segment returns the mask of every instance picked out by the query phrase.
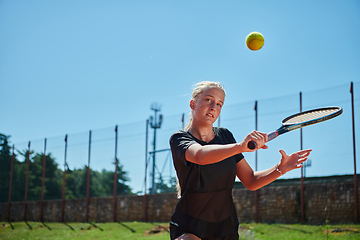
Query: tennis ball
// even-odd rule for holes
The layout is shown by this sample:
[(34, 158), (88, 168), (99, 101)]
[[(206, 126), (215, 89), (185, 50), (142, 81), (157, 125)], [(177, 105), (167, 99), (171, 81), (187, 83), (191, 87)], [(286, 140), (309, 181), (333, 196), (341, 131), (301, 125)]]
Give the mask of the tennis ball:
[(246, 38), (246, 44), (249, 49), (255, 51), (259, 50), (263, 47), (264, 43), (264, 38), (262, 34), (258, 32), (251, 32)]

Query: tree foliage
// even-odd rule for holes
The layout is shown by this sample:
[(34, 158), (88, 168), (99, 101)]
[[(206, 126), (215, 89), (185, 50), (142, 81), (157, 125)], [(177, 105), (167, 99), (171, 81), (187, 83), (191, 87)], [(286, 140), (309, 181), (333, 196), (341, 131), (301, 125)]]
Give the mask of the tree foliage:
[(9, 190), (9, 186), (10, 172), (11, 162), (10, 147), (8, 143), (8, 136), (4, 135), (5, 134), (0, 134), (0, 192), (3, 194), (0, 194), (0, 201), (2, 202), (7, 201), (7, 198)]
[[(45, 155), (45, 170), (44, 193), (44, 199), (62, 199), (62, 194), (64, 170), (60, 169), (51, 153)], [(14, 159), (11, 196), (11, 201), (24, 201), (27, 166), (27, 161), (28, 149), (21, 151), (17, 151), (17, 154), (14, 153)], [(29, 154), (28, 192), (27, 200), (41, 200), (44, 153), (36, 153), (32, 151)], [(0, 193), (0, 202), (7, 202), (8, 200), (12, 154), (9, 144), (9, 136), (0, 133)], [(87, 189), (87, 177), (88, 167), (84, 166), (83, 168), (70, 170), (68, 167), (65, 171), (65, 199), (78, 198), (85, 198)], [(97, 171), (90, 169), (90, 184), (89, 193), (90, 197), (112, 196), (114, 184), (114, 172), (105, 170)], [(117, 170), (117, 180), (116, 189), (117, 195), (122, 195), (133, 194), (131, 189), (127, 184), (130, 180), (127, 172), (123, 170), (123, 166), (118, 163)]]

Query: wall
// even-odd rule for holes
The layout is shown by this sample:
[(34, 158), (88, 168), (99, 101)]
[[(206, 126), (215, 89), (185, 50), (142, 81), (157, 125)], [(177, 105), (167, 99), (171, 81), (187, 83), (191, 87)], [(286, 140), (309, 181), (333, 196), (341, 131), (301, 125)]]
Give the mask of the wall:
[[(350, 223), (355, 222), (355, 215), (354, 186), (353, 182), (331, 182), (311, 184), (305, 184), (304, 192), (305, 198), (305, 223), (316, 224), (324, 224), (327, 219), (332, 223)], [(258, 221), (270, 223), (301, 223), (300, 196), (300, 184), (292, 185), (270, 185), (258, 190)], [(178, 200), (175, 193), (165, 194), (147, 195), (147, 221), (155, 222), (168, 222)], [(130, 195), (132, 196), (117, 196), (117, 221), (142, 221), (144, 214), (144, 196)], [(233, 197), (237, 212), (241, 222), (251, 222), (255, 220), (255, 193), (244, 188), (235, 188), (233, 191)], [(113, 197), (98, 197), (96, 198), (90, 198), (89, 213), (89, 222), (113, 222)], [(86, 203), (85, 199), (70, 199), (65, 201), (65, 222), (86, 222)], [(44, 222), (59, 222), (61, 219), (61, 200), (48, 200), (44, 202)], [(27, 212), (27, 221), (39, 221), (40, 217), (40, 202), (36, 201), (28, 201)], [(11, 221), (23, 221), (24, 206), (23, 202), (14, 202), (11, 206)], [(7, 220), (7, 203), (0, 203), (0, 220), (4, 221)]]

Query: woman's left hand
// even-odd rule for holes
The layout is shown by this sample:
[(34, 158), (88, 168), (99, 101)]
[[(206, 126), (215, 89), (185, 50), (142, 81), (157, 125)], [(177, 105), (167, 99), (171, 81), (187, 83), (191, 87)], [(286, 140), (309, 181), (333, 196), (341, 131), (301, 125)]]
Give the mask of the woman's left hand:
[(293, 170), (294, 169), (300, 168), (303, 166), (303, 162), (305, 162), (308, 158), (309, 155), (312, 150), (310, 149), (306, 149), (308, 150), (302, 150), (294, 153), (290, 155), (287, 155), (284, 150), (279, 150), (282, 156), (281, 160), (278, 166), (280, 171), (284, 174), (289, 171)]

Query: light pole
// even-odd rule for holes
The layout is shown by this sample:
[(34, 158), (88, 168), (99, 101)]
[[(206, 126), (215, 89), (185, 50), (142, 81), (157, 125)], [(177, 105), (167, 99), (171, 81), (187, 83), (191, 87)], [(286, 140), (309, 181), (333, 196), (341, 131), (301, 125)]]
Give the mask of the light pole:
[(153, 150), (153, 157), (152, 176), (152, 181), (151, 194), (155, 194), (156, 193), (155, 180), (155, 169), (156, 163), (155, 159), (156, 147), (156, 129), (160, 128), (162, 123), (163, 116), (160, 114), (158, 117), (158, 112), (160, 111), (160, 107), (157, 103), (153, 103), (151, 106), (151, 110), (155, 111), (154, 112), (154, 119), (151, 115), (150, 117), (150, 121), (149, 122), (152, 129), (153, 127), (154, 131)]

